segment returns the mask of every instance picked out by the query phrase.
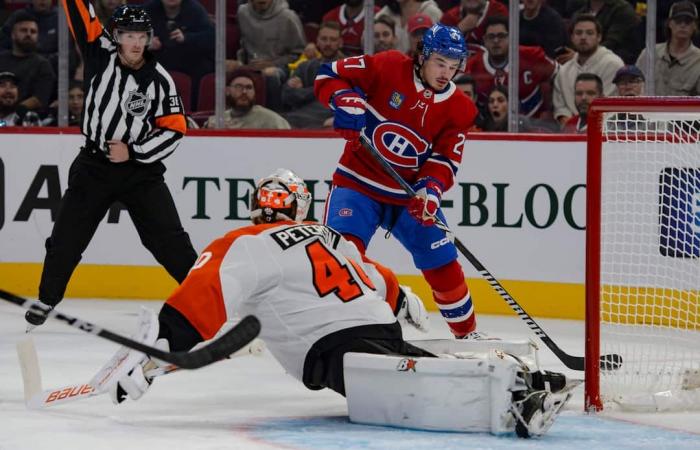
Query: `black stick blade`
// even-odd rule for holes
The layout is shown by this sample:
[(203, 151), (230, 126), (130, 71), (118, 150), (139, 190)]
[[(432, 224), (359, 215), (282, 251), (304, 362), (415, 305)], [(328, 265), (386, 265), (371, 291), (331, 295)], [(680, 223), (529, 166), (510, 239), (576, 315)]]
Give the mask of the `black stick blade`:
[(617, 354), (608, 354), (600, 356), (600, 369), (607, 371), (612, 371), (620, 369), (623, 363), (623, 359), (621, 355)]

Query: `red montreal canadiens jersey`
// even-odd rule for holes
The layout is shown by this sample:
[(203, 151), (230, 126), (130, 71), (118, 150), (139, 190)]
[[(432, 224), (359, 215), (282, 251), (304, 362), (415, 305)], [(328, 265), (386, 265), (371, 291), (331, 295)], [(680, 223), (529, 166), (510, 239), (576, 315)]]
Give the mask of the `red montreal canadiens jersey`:
[[(521, 114), (531, 117), (539, 113), (543, 103), (543, 94), (539, 84), (552, 79), (558, 69), (558, 63), (548, 58), (541, 47), (527, 46), (520, 46), (519, 50), (520, 54), (519, 67), (520, 77), (519, 90)], [(496, 69), (489, 63), (487, 51), (473, 54), (468, 60), (465, 72), (472, 75), (476, 83), (476, 89), (479, 103), (486, 105), (488, 101), (488, 95), (496, 85), (508, 85), (508, 64), (502, 69)]]
[[(425, 87), (415, 74), (412, 58), (394, 50), (353, 57), (322, 65), (315, 83), (315, 93), (322, 103), (328, 105), (333, 94), (340, 90), (359, 87), (367, 97), (366, 126), (364, 133), (383, 156), (405, 180), (412, 184), (422, 177), (434, 177), (447, 191), (454, 183), (454, 177), (462, 158), (468, 129), (472, 126), (477, 113), (475, 105), (451, 81), (442, 93)], [(365, 149), (354, 150), (354, 146), (348, 142), (332, 179), (335, 185), (353, 188), (379, 201), (396, 204), (405, 204), (408, 196)]]
[[(363, 49), (361, 40), (364, 29), (364, 8), (355, 18), (348, 18), (346, 15), (346, 5), (342, 4), (326, 13), (323, 17), (323, 22), (336, 22), (340, 24), (343, 41), (343, 52), (348, 56), (361, 54)], [(381, 9), (375, 6), (375, 13)]]
[[(501, 16), (508, 17), (508, 8), (502, 3), (496, 0), (487, 1), (481, 16), (478, 19), (476, 27), (467, 34), (465, 36), (466, 41), (471, 44), (482, 44), (485, 31), (485, 19), (494, 16)], [(463, 17), (461, 6), (455, 6), (444, 13), (440, 21), (443, 24), (456, 27)]]

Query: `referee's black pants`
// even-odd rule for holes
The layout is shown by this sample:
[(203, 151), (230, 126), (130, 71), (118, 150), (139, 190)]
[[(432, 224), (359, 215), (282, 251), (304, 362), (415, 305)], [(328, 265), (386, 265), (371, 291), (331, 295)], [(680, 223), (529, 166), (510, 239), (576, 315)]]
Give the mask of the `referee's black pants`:
[(120, 201), (125, 205), (143, 244), (178, 283), (183, 281), (197, 257), (188, 235), (183, 229), (172, 197), (163, 177), (165, 167), (162, 162), (141, 164), (130, 161), (119, 163), (111, 163), (101, 151), (84, 147), (71, 165), (67, 189), (61, 203), (51, 236), (46, 240), (46, 254), (39, 289), (39, 300), (49, 305), (56, 305), (61, 301), (70, 278), (99, 224), (115, 201)]

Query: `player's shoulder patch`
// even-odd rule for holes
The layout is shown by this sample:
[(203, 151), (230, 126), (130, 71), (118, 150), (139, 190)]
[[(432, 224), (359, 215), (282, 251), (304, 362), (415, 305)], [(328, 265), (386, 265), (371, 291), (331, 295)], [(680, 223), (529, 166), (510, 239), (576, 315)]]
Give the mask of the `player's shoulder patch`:
[(393, 91), (390, 97), (389, 104), (393, 109), (399, 110), (405, 98), (405, 95), (396, 90), (394, 91)]

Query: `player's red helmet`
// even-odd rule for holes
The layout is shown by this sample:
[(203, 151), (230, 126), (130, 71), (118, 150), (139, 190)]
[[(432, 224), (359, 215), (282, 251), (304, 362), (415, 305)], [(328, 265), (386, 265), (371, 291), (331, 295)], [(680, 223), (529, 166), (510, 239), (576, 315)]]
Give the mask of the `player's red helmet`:
[(251, 196), (251, 220), (255, 223), (271, 223), (283, 220), (291, 220), (301, 223), (306, 217), (312, 201), (312, 197), (303, 179), (288, 169), (278, 169), (270, 175), (259, 180), (254, 191)]

